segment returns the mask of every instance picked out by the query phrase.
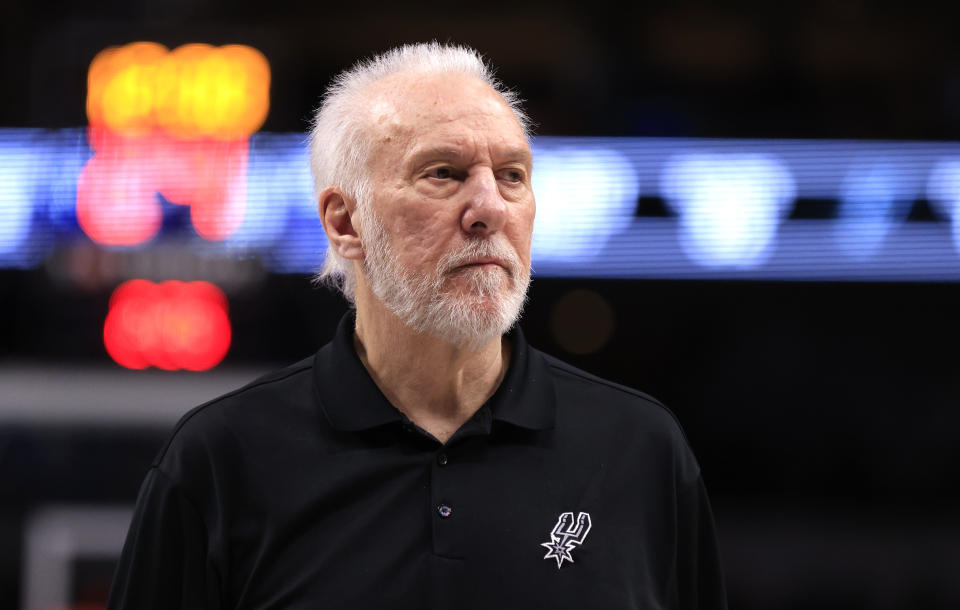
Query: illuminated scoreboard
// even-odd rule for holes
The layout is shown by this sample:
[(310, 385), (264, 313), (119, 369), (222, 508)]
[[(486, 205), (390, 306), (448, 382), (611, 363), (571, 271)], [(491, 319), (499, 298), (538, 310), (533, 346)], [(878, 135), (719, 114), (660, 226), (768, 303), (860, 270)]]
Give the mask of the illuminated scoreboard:
[(248, 137), (262, 125), (268, 113), (270, 72), (266, 59), (257, 50), (241, 45), (218, 47), (198, 43), (185, 45), (171, 51), (156, 43), (140, 42), (104, 50), (92, 61), (88, 76), (87, 114), (89, 120), (88, 143), (93, 153), (78, 178), (76, 213), (80, 228), (98, 244), (129, 246), (152, 240), (163, 223), (158, 195), (175, 204), (189, 206), (193, 225), (200, 236), (220, 240), (233, 232), (244, 216)]
[[(533, 266), (536, 275), (560, 277), (831, 280), (960, 281), (960, 145), (954, 143), (538, 137), (535, 141), (533, 182), (538, 206), (533, 245)], [(0, 266), (22, 268), (40, 266), (55, 250), (87, 241), (121, 252), (148, 251), (173, 245), (230, 260), (258, 259), (269, 272), (308, 274), (317, 268), (327, 247), (313, 198), (304, 134), (257, 133), (241, 141), (190, 140), (186, 148), (153, 148), (149, 162), (137, 161), (138, 149), (121, 159), (119, 168), (97, 174), (90, 168), (100, 154), (86, 129), (60, 130), (0, 130)], [(84, 188), (99, 192), (99, 198), (84, 204)], [(104, 206), (85, 219), (87, 207)], [(189, 221), (178, 221), (188, 209)]]

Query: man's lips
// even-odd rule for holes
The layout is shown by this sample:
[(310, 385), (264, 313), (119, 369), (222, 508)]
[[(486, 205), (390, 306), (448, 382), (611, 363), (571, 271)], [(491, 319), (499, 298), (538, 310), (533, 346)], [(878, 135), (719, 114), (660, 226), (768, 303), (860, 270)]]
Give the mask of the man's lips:
[(501, 267), (508, 270), (510, 269), (505, 262), (497, 258), (481, 258), (458, 266), (457, 269), (472, 268), (488, 266), (492, 265)]
[(453, 267), (448, 273), (453, 274), (464, 271), (488, 269), (498, 267), (504, 271), (509, 276), (513, 276), (511, 268), (507, 262), (502, 259), (494, 257), (484, 257), (467, 262)]

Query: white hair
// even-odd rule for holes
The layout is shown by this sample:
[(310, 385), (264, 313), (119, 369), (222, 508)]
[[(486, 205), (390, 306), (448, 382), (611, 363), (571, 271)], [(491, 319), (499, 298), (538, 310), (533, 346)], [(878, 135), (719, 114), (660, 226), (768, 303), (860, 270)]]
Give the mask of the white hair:
[[(328, 88), (314, 117), (309, 142), (311, 171), (313, 175), (316, 199), (325, 188), (336, 186), (357, 203), (353, 219), (354, 226), (361, 226), (368, 211), (369, 183), (364, 170), (374, 141), (365, 121), (365, 106), (369, 86), (384, 78), (402, 72), (410, 72), (427, 74), (464, 73), (475, 77), (495, 90), (503, 99), (518, 121), (525, 137), (529, 140), (530, 122), (521, 105), (521, 101), (516, 93), (507, 89), (494, 76), (493, 70), (476, 50), (463, 46), (431, 42), (405, 45), (391, 49), (368, 60), (363, 60), (336, 76)], [(350, 303), (354, 302), (356, 280), (352, 264), (328, 246), (324, 263), (314, 280), (338, 289)]]
[[(365, 219), (365, 255), (362, 266), (371, 291), (408, 327), (419, 333), (429, 333), (463, 349), (475, 351), (507, 332), (521, 315), (530, 281), (530, 268), (522, 265), (520, 258), (503, 233), (495, 233), (488, 237), (473, 237), (462, 246), (443, 254), (433, 272), (412, 270), (399, 264), (386, 230), (377, 214), (372, 211)], [(470, 287), (464, 295), (444, 290), (450, 274), (464, 265), (483, 257), (494, 257), (503, 261), (507, 269), (462, 270)]]

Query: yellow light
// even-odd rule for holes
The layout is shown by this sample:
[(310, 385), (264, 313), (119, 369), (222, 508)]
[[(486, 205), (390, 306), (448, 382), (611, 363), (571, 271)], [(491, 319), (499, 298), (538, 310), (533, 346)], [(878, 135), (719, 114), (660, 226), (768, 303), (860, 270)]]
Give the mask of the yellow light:
[(155, 69), (157, 62), (169, 52), (165, 46), (150, 42), (138, 42), (120, 47), (111, 47), (99, 53), (92, 62), (88, 74), (87, 114), (91, 126), (108, 128), (113, 131), (133, 135), (141, 135), (154, 127)]
[(223, 140), (237, 140), (251, 135), (263, 124), (269, 109), (270, 68), (266, 59), (258, 50), (242, 45), (213, 46), (200, 43), (184, 45), (172, 51), (156, 43), (138, 42), (104, 50), (92, 61), (88, 75), (87, 112), (91, 127), (103, 127), (129, 137), (138, 137), (158, 128), (180, 139), (208, 137)]

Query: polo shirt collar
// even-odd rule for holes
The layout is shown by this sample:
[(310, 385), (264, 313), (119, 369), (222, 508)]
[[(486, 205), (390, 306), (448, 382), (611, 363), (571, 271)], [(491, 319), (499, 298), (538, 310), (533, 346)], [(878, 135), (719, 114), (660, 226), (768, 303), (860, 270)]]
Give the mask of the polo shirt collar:
[[(355, 314), (351, 311), (341, 319), (333, 340), (318, 351), (314, 359), (314, 377), (321, 408), (334, 428), (343, 431), (359, 431), (406, 420), (403, 415), (385, 397), (370, 376), (356, 352), (353, 342)], [(519, 327), (515, 327), (508, 335), (512, 345), (511, 363), (500, 386), (485, 406), (490, 408), (494, 420), (533, 430), (553, 428), (555, 415), (555, 391), (545, 359), (538, 351), (529, 347)]]
[(541, 353), (529, 346), (520, 327), (516, 326), (506, 335), (512, 344), (511, 360), (507, 371), (498, 389), (487, 403), (490, 407), (495, 421), (501, 421), (532, 430), (546, 430), (554, 427), (556, 403), (555, 388), (545, 359)]

